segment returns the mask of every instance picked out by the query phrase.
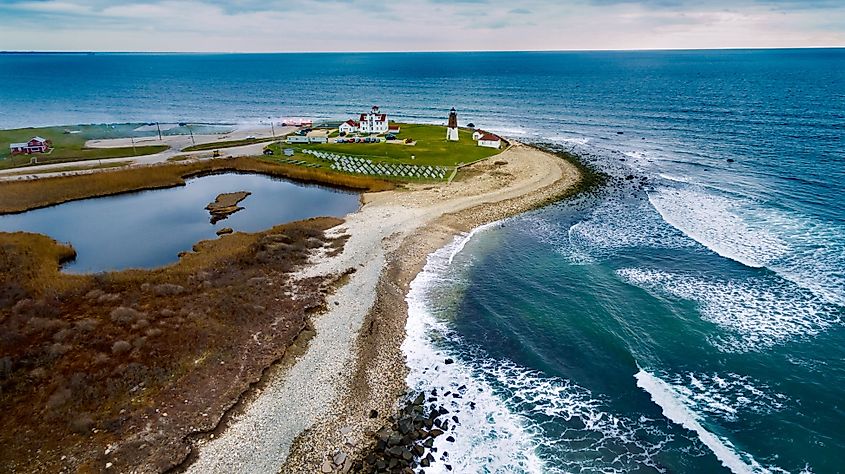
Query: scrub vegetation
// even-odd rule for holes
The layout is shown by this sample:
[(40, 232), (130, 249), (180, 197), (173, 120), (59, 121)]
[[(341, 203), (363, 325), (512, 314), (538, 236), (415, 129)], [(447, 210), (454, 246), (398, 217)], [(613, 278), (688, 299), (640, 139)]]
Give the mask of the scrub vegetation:
[(59, 263), (74, 257), (73, 249), (42, 235), (23, 233), (0, 233), (0, 411), (0, 472), (101, 472), (110, 468), (117, 472), (162, 472), (180, 464), (190, 454), (189, 436), (213, 430), (225, 414), (273, 362), (280, 360), (298, 337), (307, 333), (308, 315), (325, 307), (325, 297), (339, 276), (293, 280), (291, 275), (314, 252), (338, 252), (346, 240), (326, 238), (324, 231), (343, 222), (334, 218), (319, 218), (283, 225), (255, 234), (238, 233), (199, 243), (176, 264), (155, 270), (130, 270), (101, 274), (66, 274), (59, 271)]

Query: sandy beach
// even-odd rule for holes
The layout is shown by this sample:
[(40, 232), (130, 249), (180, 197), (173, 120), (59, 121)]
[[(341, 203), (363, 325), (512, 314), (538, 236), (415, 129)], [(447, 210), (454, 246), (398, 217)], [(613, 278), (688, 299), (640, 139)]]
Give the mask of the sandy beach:
[(328, 311), (312, 320), (315, 334), (299, 357), (272, 369), (263, 383), (220, 432), (196, 442), (194, 461), (187, 468), (187, 472), (347, 472), (354, 457), (367, 441), (367, 433), (379, 429), (405, 392), (406, 369), (400, 347), (403, 340), (407, 308), (404, 298), (411, 280), (420, 271), (427, 255), (456, 235), (483, 224), (515, 215), (560, 197), (572, 191), (582, 177), (576, 167), (565, 160), (531, 147), (517, 144), (497, 157), (466, 168), (457, 182), (439, 185), (410, 185), (405, 189), (363, 195), (363, 207), (329, 234), (350, 236), (343, 252), (335, 256), (320, 256), (297, 277), (304, 278), (353, 270), (346, 282), (329, 297)]

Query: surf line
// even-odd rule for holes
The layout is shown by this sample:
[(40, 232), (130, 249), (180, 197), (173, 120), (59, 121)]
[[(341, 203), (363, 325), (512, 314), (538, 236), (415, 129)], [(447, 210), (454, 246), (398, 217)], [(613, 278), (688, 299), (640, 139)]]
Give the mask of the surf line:
[(638, 367), (640, 371), (634, 375), (637, 382), (637, 386), (647, 392), (651, 397), (652, 401), (660, 407), (664, 416), (673, 422), (696, 433), (701, 442), (710, 449), (722, 464), (736, 474), (751, 474), (772, 472), (756, 462), (750, 454), (743, 453), (751, 462), (746, 462), (737, 452), (733, 444), (710, 432), (702, 426), (697, 415), (679, 399), (676, 393), (668, 383)]

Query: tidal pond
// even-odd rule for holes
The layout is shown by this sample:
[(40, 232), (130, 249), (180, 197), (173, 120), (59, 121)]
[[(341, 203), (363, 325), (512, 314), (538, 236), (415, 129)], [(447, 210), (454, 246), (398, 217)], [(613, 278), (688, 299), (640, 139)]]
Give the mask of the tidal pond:
[[(217, 238), (216, 231), (228, 227), (235, 231), (256, 232), (284, 223), (319, 216), (343, 216), (359, 207), (359, 193), (341, 191), (319, 186), (301, 184), (262, 175), (229, 173), (191, 178), (183, 186), (80, 200), (18, 214), (0, 216), (0, 232), (25, 231), (45, 234), (61, 242), (69, 242), (77, 251), (77, 259), (64, 265), (65, 271), (80, 273), (109, 271), (130, 268), (152, 268), (176, 262), (181, 251), (189, 251), (197, 241)], [(204, 208), (220, 194), (245, 190), (252, 193), (238, 205), (245, 208), (212, 225), (209, 212)]]

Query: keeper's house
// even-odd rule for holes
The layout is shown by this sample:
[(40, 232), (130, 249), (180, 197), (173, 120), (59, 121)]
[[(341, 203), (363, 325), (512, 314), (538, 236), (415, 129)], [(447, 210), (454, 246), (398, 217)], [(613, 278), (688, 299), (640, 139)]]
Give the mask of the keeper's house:
[(38, 136), (37, 136), (24, 143), (14, 143), (10, 144), (10, 151), (12, 155), (22, 154), (43, 153), (47, 152), (50, 149), (51, 145), (50, 141)]
[(348, 120), (339, 126), (339, 131), (347, 134), (351, 133), (372, 134), (382, 134), (388, 132), (389, 128), (389, 122), (387, 114), (380, 113), (378, 106), (374, 106), (369, 113), (360, 114), (359, 120)]

